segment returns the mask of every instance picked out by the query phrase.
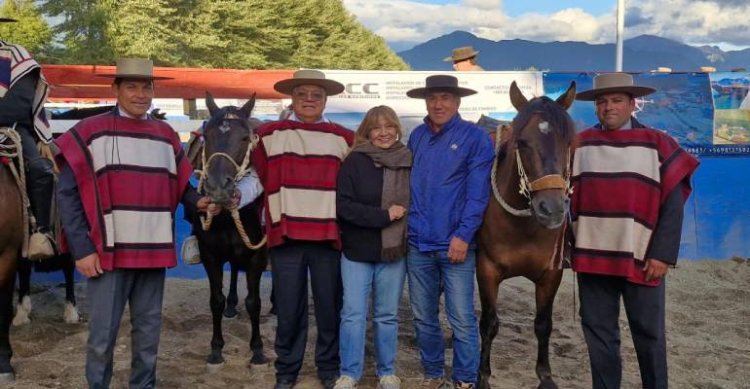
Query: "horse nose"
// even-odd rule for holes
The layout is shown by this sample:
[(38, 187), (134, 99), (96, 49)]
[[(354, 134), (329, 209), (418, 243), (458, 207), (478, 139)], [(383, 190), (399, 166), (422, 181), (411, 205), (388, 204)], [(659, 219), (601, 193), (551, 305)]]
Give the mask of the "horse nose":
[(539, 204), (539, 208), (538, 210), (541, 215), (547, 217), (549, 217), (552, 213), (548, 206), (546, 201), (541, 201)]

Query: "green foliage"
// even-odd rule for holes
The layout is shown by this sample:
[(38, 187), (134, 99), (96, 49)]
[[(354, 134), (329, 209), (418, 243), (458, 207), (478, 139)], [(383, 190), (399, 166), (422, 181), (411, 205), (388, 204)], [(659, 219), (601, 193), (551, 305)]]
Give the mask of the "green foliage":
[(0, 23), (0, 39), (4, 40), (10, 43), (19, 44), (25, 47), (32, 55), (40, 52), (45, 46), (49, 45), (52, 35), (52, 31), (34, 4), (34, 0), (4, 0), (0, 6), (0, 17), (8, 17), (18, 20), (18, 23)]
[(44, 14), (63, 19), (54, 29), (65, 49), (59, 56), (60, 63), (112, 64), (115, 58), (125, 56), (150, 57), (157, 65), (223, 68), (252, 68), (259, 69), (282, 68), (375, 69), (399, 70), (407, 69), (407, 65), (391, 51), (382, 39), (366, 29), (347, 11), (340, 0), (53, 0), (42, 0)]

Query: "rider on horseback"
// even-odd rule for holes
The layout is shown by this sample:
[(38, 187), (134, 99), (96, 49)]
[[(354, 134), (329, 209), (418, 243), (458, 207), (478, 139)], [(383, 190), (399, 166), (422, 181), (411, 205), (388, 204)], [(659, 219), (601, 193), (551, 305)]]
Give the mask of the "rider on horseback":
[[(37, 141), (47, 144), (52, 141), (52, 135), (43, 106), (48, 94), (48, 85), (42, 74), (40, 66), (23, 47), (0, 40), (0, 128), (15, 128), (21, 138), (22, 152), (28, 175), (27, 188), (31, 204), (31, 209), (36, 221), (36, 228), (29, 240), (27, 257), (33, 260), (44, 260), (54, 255), (55, 251), (51, 236), (51, 210), (54, 181), (54, 171), (52, 161), (42, 156), (37, 147)], [(17, 22), (13, 19), (0, 18), (0, 22)]]

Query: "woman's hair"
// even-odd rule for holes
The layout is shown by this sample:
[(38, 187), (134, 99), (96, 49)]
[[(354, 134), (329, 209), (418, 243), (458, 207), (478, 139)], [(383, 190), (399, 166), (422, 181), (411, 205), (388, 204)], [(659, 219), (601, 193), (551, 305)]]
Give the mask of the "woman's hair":
[(393, 109), (385, 105), (381, 105), (372, 108), (368, 111), (359, 126), (356, 132), (355, 146), (369, 141), (368, 137), (373, 127), (379, 126), (378, 122), (381, 117), (389, 124), (395, 125), (397, 129), (397, 139), (400, 140), (403, 136), (402, 126), (397, 115)]

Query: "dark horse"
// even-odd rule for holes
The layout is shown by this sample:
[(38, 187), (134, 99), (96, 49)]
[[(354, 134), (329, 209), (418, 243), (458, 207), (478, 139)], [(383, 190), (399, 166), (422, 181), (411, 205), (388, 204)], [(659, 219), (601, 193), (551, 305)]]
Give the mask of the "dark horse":
[(496, 310), (496, 301), (500, 282), (511, 277), (523, 276), (534, 282), (536, 287), (536, 313), (534, 328), (538, 343), (536, 371), (541, 388), (556, 388), (549, 363), (549, 339), (552, 328), (552, 312), (553, 302), (562, 277), (561, 265), (564, 234), (568, 217), (570, 161), (576, 129), (567, 111), (575, 98), (575, 83), (555, 101), (543, 96), (527, 101), (514, 81), (510, 90), (510, 98), (518, 113), (513, 122), (509, 139), (499, 148), (493, 168), (492, 187), (493, 194), (479, 232), (479, 247), (477, 259), (477, 278), (482, 308), (480, 331), (482, 340), (480, 370), (480, 388), (489, 388), (491, 344), (498, 331), (499, 323)]
[[(20, 256), (24, 237), (23, 228), (23, 202), (19, 186), (11, 173), (8, 163), (14, 163), (5, 157), (1, 157), (0, 166), (0, 383), (14, 382), (15, 374), (10, 362), (12, 355), (12, 350), (9, 338), (9, 333), (13, 312), (13, 296), (18, 260)], [(20, 142), (17, 150), (20, 154)]]
[[(210, 288), (210, 302), (213, 324), (213, 334), (211, 342), (211, 353), (206, 361), (210, 367), (223, 364), (222, 350), (224, 345), (222, 330), (222, 314), (228, 301), (223, 293), (223, 282), (224, 264), (229, 261), (232, 269), (245, 270), (248, 294), (245, 300), (245, 305), (250, 317), (252, 329), (250, 344), (252, 364), (265, 364), (267, 360), (263, 353), (263, 344), (260, 334), (260, 279), (267, 265), (267, 250), (265, 246), (250, 250), (242, 238), (229, 211), (235, 194), (238, 175), (238, 169), (247, 167), (248, 149), (254, 145), (254, 128), (261, 123), (249, 118), (255, 102), (255, 96), (240, 108), (231, 106), (220, 108), (216, 105), (211, 95), (207, 93), (206, 103), (211, 116), (204, 129), (203, 189), (212, 202), (225, 208), (220, 214), (212, 218), (209, 229), (204, 230), (202, 221), (195, 217), (192, 221), (199, 244), (201, 259), (209, 280)], [(260, 243), (263, 238), (259, 209), (262, 203), (259, 199), (239, 210), (240, 219), (247, 237), (253, 243)]]
[(42, 261), (31, 261), (25, 258), (20, 258), (18, 264), (18, 279), (19, 283), (18, 292), (18, 303), (16, 307), (16, 312), (13, 318), (13, 325), (17, 326), (26, 324), (30, 322), (30, 315), (32, 308), (32, 304), (30, 296), (30, 291), (31, 287), (30, 282), (32, 269), (37, 272), (46, 272), (62, 271), (64, 275), (65, 291), (65, 298), (66, 302), (63, 314), (63, 319), (65, 323), (78, 323), (80, 319), (74, 292), (75, 281), (74, 277), (75, 265), (74, 261), (69, 253), (64, 253)]

